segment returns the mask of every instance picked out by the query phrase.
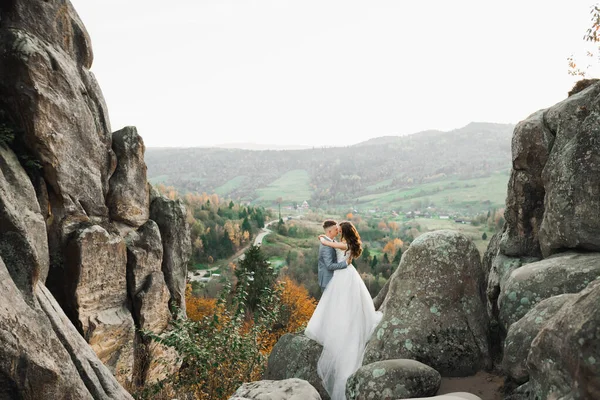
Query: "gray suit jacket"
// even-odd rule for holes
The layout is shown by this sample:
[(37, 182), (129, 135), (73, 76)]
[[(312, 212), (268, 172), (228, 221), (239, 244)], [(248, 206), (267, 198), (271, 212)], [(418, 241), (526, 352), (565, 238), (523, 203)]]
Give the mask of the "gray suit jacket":
[(336, 252), (334, 248), (330, 247), (320, 244), (319, 250), (318, 267), (318, 276), (319, 284), (322, 290), (324, 290), (331, 279), (332, 279), (334, 271), (339, 269), (343, 269), (347, 267), (347, 262), (344, 260), (338, 263), (336, 261)]

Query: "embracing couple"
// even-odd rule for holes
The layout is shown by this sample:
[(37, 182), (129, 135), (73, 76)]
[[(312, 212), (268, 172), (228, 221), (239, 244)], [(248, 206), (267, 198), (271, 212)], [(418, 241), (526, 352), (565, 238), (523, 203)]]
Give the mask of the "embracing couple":
[[(361, 366), (366, 343), (382, 317), (382, 313), (376, 311), (371, 297), (362, 279), (352, 264), (352, 260), (358, 258), (363, 251), (360, 236), (352, 223), (348, 221), (338, 224), (332, 220), (327, 220), (322, 224), (326, 234), (320, 236), (321, 245), (319, 249), (318, 270), (319, 284), (323, 292), (321, 298), (305, 331), (305, 335), (321, 344), (323, 350), (318, 362), (317, 371), (332, 400), (345, 400), (346, 380)], [(336, 241), (336, 237), (341, 233), (340, 241)]]

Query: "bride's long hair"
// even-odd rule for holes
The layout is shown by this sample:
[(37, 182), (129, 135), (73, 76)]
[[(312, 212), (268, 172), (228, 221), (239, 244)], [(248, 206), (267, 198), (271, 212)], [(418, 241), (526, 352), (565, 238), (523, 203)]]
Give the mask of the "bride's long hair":
[(348, 221), (344, 221), (339, 224), (341, 231), (341, 239), (347, 243), (348, 247), (348, 251), (351, 251), (352, 258), (357, 259), (362, 253), (362, 244), (360, 236), (358, 232), (352, 223)]

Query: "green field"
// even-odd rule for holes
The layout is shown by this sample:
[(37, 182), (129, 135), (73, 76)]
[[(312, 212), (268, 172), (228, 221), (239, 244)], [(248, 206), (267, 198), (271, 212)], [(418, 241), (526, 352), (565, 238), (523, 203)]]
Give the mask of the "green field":
[(310, 178), (308, 172), (305, 170), (293, 170), (286, 173), (276, 180), (272, 182), (265, 188), (257, 189), (258, 198), (253, 203), (272, 203), (281, 197), (285, 203), (296, 202), (301, 203), (305, 200), (309, 201), (311, 197), (310, 182)]
[(224, 184), (218, 187), (214, 190), (219, 196), (224, 196), (230, 193), (237, 188), (244, 182), (247, 177), (243, 175), (241, 175), (229, 180)]
[[(493, 235), (493, 232), (486, 230), (484, 226), (474, 226), (470, 224), (463, 224), (457, 223), (452, 220), (442, 220), (434, 218), (417, 218), (412, 220), (420, 225), (420, 231), (423, 233), (438, 230), (454, 230), (462, 233), (473, 240), (482, 257), (487, 248), (489, 241)], [(482, 240), (482, 235), (485, 231), (487, 235), (487, 240)]]
[(492, 207), (501, 207), (505, 206), (506, 193), (509, 176), (509, 170), (494, 173), (489, 177), (466, 180), (448, 179), (419, 185), (412, 188), (391, 190), (387, 192), (377, 193), (359, 197), (356, 206), (363, 208), (367, 207), (371, 208), (378, 207), (387, 209), (392, 208), (407, 210), (415, 209), (415, 204), (420, 202), (433, 203), (435, 207), (449, 211), (471, 209), (476, 212), (480, 210), (487, 210)]

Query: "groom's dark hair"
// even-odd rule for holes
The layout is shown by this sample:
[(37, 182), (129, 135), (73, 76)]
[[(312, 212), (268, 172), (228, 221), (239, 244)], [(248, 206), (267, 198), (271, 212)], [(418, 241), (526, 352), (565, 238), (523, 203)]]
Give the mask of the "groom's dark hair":
[(323, 229), (325, 229), (325, 230), (332, 226), (337, 225), (337, 222), (333, 220), (329, 219), (330, 220), (325, 220), (323, 224)]

